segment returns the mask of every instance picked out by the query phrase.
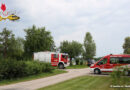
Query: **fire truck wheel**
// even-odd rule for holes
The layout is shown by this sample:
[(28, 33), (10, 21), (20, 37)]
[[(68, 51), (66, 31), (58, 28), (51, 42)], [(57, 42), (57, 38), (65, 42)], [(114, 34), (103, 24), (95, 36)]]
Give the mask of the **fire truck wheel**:
[(94, 74), (101, 74), (101, 71), (98, 69), (94, 69)]
[(60, 64), (58, 65), (59, 69), (64, 69), (64, 65), (62, 64)]

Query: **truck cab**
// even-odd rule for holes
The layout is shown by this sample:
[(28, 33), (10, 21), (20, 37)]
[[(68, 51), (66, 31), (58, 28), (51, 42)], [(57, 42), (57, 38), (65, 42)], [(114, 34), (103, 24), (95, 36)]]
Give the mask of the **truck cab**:
[(51, 65), (53, 66), (57, 66), (61, 69), (64, 69), (68, 64), (68, 54), (62, 53), (55, 53), (51, 55)]

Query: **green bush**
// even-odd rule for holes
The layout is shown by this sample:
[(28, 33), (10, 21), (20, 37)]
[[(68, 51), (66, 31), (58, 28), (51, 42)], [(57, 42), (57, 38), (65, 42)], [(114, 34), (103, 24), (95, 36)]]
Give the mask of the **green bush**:
[(45, 72), (51, 72), (52, 70), (52, 66), (48, 63), (36, 61), (27, 61), (25, 62), (26, 66), (26, 73), (27, 75), (31, 75), (40, 73)]
[(23, 67), (26, 67), (25, 62), (21, 61), (11, 60), (1, 60), (0, 63), (0, 79), (9, 79), (14, 78), (21, 77), (25, 75), (25, 68)]
[(80, 59), (78, 58), (75, 59), (76, 65), (80, 65), (79, 64)]
[(80, 60), (80, 65), (83, 65), (83, 60)]
[(21, 77), (32, 75), (41, 73), (46, 72), (51, 72), (53, 70), (52, 66), (48, 63), (36, 61), (21, 61), (13, 60), (9, 59), (11, 60), (0, 60), (0, 79), (9, 79)]
[[(118, 85), (122, 86), (127, 85), (128, 78), (125, 76), (124, 75), (124, 70), (128, 69), (125, 67), (121, 68), (123, 67), (117, 67), (115, 68), (114, 69), (114, 70), (111, 74), (110, 76), (112, 81), (111, 80), (111, 85)], [(119, 88), (115, 88), (115, 90), (119, 90)], [(120, 90), (124, 90), (124, 88), (120, 88)]]

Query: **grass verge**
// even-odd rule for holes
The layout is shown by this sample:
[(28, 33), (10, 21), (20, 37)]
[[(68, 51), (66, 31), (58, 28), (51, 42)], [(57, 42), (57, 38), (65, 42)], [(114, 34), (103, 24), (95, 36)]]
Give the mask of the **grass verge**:
[[(111, 83), (111, 78), (109, 77), (93, 76), (83, 76), (81, 77), (76, 78), (69, 80), (68, 80), (64, 82), (63, 82), (53, 85), (43, 88), (37, 89), (40, 90), (129, 90), (130, 88), (121, 88), (123, 89), (118, 88), (114, 89), (116, 88), (112, 88), (110, 87)], [(129, 77), (125, 77), (128, 78), (127, 83), (129, 86), (130, 84), (130, 79)]]
[(85, 65), (74, 65), (66, 67), (66, 69), (78, 69), (87, 68), (89, 66)]
[(55, 75), (63, 73), (64, 73), (68, 72), (66, 71), (56, 69), (54, 70), (53, 71), (49, 73), (50, 72), (46, 73), (43, 73), (39, 74), (26, 77), (18, 78), (17, 79), (5, 80), (0, 81), (0, 86), (4, 85), (17, 83), (20, 82), (28, 81), (37, 79), (46, 77)]

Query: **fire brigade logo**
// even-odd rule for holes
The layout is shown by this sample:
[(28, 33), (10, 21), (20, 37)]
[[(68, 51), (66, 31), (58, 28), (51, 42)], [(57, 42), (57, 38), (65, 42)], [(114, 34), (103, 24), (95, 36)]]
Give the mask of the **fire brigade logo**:
[(5, 4), (3, 4), (1, 5), (1, 9), (3, 12), (7, 9), (6, 8)]
[(17, 16), (16, 17), (15, 12), (9, 11), (6, 10), (6, 5), (2, 3), (0, 7), (0, 21), (8, 19), (12, 21), (15, 21), (20, 19), (21, 18)]

